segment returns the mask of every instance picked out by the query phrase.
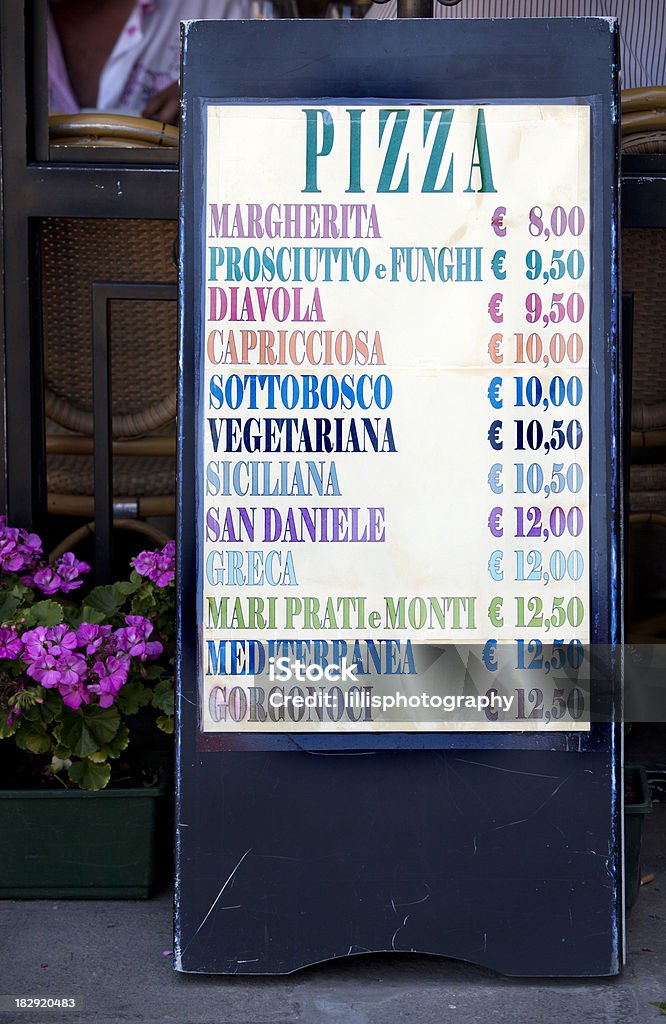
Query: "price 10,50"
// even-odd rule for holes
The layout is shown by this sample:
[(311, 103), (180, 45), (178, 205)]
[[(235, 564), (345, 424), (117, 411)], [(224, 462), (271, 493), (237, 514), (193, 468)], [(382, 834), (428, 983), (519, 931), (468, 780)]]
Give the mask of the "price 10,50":
[(514, 463), (516, 473), (515, 494), (522, 494), (527, 493), (536, 494), (543, 493), (546, 498), (551, 494), (558, 494), (567, 491), (578, 494), (582, 488), (584, 480), (584, 474), (583, 467), (577, 462), (566, 464), (562, 463), (553, 463), (550, 473), (550, 480), (546, 479), (543, 468), (537, 463)]
[(546, 454), (551, 451), (557, 451), (567, 447), (574, 450), (580, 448), (583, 438), (583, 429), (579, 420), (575, 419), (570, 420), (564, 427), (564, 420), (554, 420), (549, 441), (544, 440), (544, 427), (539, 420), (534, 419), (526, 422), (522, 420), (515, 420), (516, 430), (515, 448), (519, 451), (529, 450), (536, 451), (543, 448)]

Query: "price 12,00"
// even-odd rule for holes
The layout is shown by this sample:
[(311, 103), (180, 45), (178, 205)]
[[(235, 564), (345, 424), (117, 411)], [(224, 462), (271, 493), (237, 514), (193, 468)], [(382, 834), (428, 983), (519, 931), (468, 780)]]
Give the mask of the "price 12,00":
[(566, 578), (576, 582), (582, 578), (584, 570), (584, 559), (581, 551), (574, 549), (567, 553), (559, 549), (554, 550), (548, 559), (547, 567), (544, 567), (541, 553), (534, 548), (526, 551), (516, 550), (516, 582), (542, 582), (546, 584), (552, 579), (558, 582)]
[(577, 538), (582, 532), (584, 524), (584, 517), (580, 507), (574, 506), (566, 510), (559, 506), (553, 507), (548, 515), (547, 526), (542, 522), (543, 514), (541, 509), (535, 505), (527, 508), (515, 507), (516, 517), (516, 537), (534, 538), (539, 537), (545, 540), (552, 536), (558, 538), (566, 535)]

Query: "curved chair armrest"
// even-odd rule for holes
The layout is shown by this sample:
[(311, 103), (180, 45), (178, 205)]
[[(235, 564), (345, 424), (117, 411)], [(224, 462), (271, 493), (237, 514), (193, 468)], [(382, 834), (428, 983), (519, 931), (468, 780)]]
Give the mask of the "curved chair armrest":
[(82, 145), (122, 145), (177, 148), (179, 140), (179, 129), (165, 123), (138, 117), (93, 112), (80, 114), (49, 114), (49, 139), (55, 144)]

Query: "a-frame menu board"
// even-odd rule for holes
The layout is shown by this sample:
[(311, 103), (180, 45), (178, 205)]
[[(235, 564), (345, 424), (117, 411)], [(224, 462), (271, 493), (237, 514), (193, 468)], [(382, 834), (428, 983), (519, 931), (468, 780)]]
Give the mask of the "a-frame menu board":
[(475, 21), (187, 23), (183, 35), (177, 884), (175, 966), (192, 972), (281, 973), (328, 958), (380, 950), (435, 952), (520, 975), (604, 975), (620, 970), (622, 938), (618, 727), (595, 706), (597, 683), (612, 698), (620, 633), (617, 278), (617, 27), (610, 19)]

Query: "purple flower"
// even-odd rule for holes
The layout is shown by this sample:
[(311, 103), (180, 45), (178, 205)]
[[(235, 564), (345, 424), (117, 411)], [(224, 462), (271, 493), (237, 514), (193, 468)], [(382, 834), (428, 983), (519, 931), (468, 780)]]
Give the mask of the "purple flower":
[(14, 627), (2, 627), (0, 630), (0, 658), (17, 658), (23, 650), (23, 640), (18, 636)]
[(133, 564), (136, 571), (142, 576), (146, 576), (160, 588), (168, 586), (173, 580), (175, 576), (175, 541), (169, 541), (161, 550), (153, 551), (143, 551), (135, 558)]
[(64, 704), (73, 709), (79, 708), (82, 703), (90, 703), (91, 697), (82, 680), (78, 679), (70, 684), (60, 683), (59, 690)]
[(81, 575), (90, 571), (90, 565), (81, 560), (78, 560), (72, 552), (66, 552), (56, 561), (55, 566), (57, 572), (63, 583), (62, 587), (63, 591), (72, 589), (81, 585), (83, 581), (77, 578)]
[[(111, 625), (83, 622), (75, 630), (63, 623), (50, 627), (42, 625), (25, 629), (25, 623), (0, 626), (0, 660), (15, 661), (10, 677), (3, 686), (2, 713), (9, 725), (15, 724), (21, 713), (17, 694), (32, 679), (31, 700), (42, 703), (45, 695), (33, 683), (58, 693), (64, 705), (75, 710), (92, 701), (102, 708), (110, 708), (128, 679), (134, 658), (142, 662), (160, 655), (163, 649), (159, 641), (151, 639), (153, 624), (141, 615), (127, 615), (122, 628), (116, 629)], [(46, 596), (72, 591), (82, 585), (82, 576), (91, 568), (71, 552), (64, 553), (53, 565), (43, 564), (42, 542), (38, 536), (21, 529), (8, 527), (4, 517), (0, 517), (0, 574), (17, 574), (22, 584), (41, 590)], [(141, 553), (135, 561), (136, 570), (161, 588), (173, 583), (175, 568), (175, 543), (171, 541), (158, 551)], [(16, 695), (9, 691), (17, 685)]]
[(41, 626), (25, 632), (23, 636), (24, 648), (23, 656), (25, 661), (29, 663), (36, 660), (46, 653), (47, 649), (49, 630), (45, 627)]
[(48, 629), (47, 634), (48, 649), (50, 653), (57, 655), (77, 649), (78, 643), (77, 634), (65, 624), (60, 624)]
[(26, 672), (29, 676), (46, 688), (54, 688), (60, 683), (61, 677), (56, 658), (52, 655), (44, 653), (43, 655), (27, 666)]
[(42, 542), (38, 535), (21, 530), (22, 549), (25, 561), (25, 568), (33, 568), (42, 555)]
[(88, 668), (86, 660), (82, 654), (76, 653), (66, 653), (59, 658), (57, 663), (60, 676), (59, 687), (68, 686), (75, 686), (80, 681), (84, 680), (87, 674)]
[[(65, 705), (77, 709), (83, 703), (90, 703), (90, 696), (85, 685), (88, 668), (85, 657), (79, 653), (62, 649), (59, 655), (50, 652), (44, 653), (27, 668), (26, 673), (47, 689), (57, 688)], [(71, 632), (69, 636), (76, 636)]]
[(104, 662), (98, 661), (93, 665), (93, 670), (99, 678), (99, 682), (88, 687), (89, 691), (99, 694), (99, 703), (101, 707), (108, 707), (112, 705), (118, 692), (126, 682), (129, 674), (130, 662), (128, 657), (122, 655), (118, 657), (111, 655)]
[(141, 616), (130, 615), (125, 617), (126, 627), (118, 629), (114, 634), (117, 650), (126, 652), (133, 657), (138, 657), (142, 660), (159, 656), (163, 652), (162, 644), (158, 641), (150, 641), (146, 640), (153, 630), (152, 622)]
[(41, 539), (35, 534), (31, 534), (24, 530), (6, 526), (6, 519), (3, 515), (0, 519), (0, 568), (6, 572), (17, 572), (25, 569), (29, 570), (34, 567), (42, 553)]
[(7, 572), (14, 572), (18, 571), (24, 567), (24, 561), (23, 556), (18, 547), (18, 530), (13, 528), (4, 528), (0, 534), (0, 567)]
[(135, 557), (132, 563), (136, 571), (141, 575), (149, 575), (152, 571), (156, 561), (157, 552), (145, 550)]
[(49, 688), (74, 685), (85, 676), (87, 669), (85, 657), (81, 654), (74, 653), (78, 643), (76, 633), (63, 624), (51, 628), (38, 627), (25, 633), (23, 638), (24, 642), (23, 658), (27, 666), (27, 674), (45, 687)]
[(78, 628), (76, 634), (78, 646), (85, 648), (86, 655), (93, 655), (98, 651), (104, 641), (109, 635), (112, 629), (111, 625), (100, 625), (84, 622)]
[(53, 566), (45, 566), (35, 572), (32, 578), (32, 582), (47, 595), (52, 595), (59, 591), (66, 593), (81, 586), (84, 580), (78, 578), (80, 574), (88, 572), (90, 567), (87, 563), (78, 560), (72, 552), (67, 552), (58, 559)]

